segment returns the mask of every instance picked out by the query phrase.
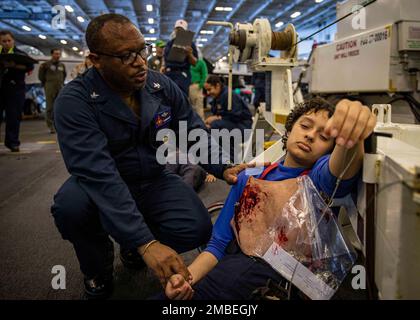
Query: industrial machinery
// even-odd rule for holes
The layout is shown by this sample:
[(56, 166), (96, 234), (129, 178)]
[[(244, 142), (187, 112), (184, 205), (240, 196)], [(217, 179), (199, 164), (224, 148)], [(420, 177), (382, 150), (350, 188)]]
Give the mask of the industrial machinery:
[[(255, 72), (266, 72), (266, 103), (260, 106), (254, 121), (251, 134), (244, 146), (243, 160), (266, 161), (276, 161), (284, 154), (281, 140), (271, 146), (263, 153), (262, 146), (255, 141), (262, 141), (263, 137), (257, 138), (259, 124), (266, 121), (279, 134), (284, 132), (284, 124), (287, 116), (294, 106), (291, 68), (297, 65), (297, 34), (293, 25), (289, 24), (284, 31), (278, 32), (272, 31), (269, 19), (256, 19), (253, 24), (249, 23), (237, 23), (234, 27), (231, 23), (211, 21), (207, 24), (227, 26), (231, 28), (229, 39), (229, 62), (230, 68), (229, 85), (231, 84), (232, 62), (247, 63), (251, 70)], [(270, 50), (281, 50), (281, 57), (269, 57)], [(254, 154), (258, 155), (255, 159)]]
[(367, 153), (364, 160), (363, 177), (359, 185), (356, 204), (348, 201), (347, 212), (361, 249), (366, 257), (367, 273), (374, 296), (380, 299), (420, 299), (420, 293), (420, 225), (420, 144), (417, 138), (420, 133), (420, 126), (409, 124), (399, 124), (391, 122), (391, 105), (372, 105), (373, 111), (378, 115), (378, 122), (375, 131), (378, 136), (371, 154)]
[(374, 153), (365, 155), (364, 174), (358, 192), (357, 204), (348, 211), (353, 228), (365, 256), (371, 297), (385, 299), (420, 299), (420, 211), (420, 145), (417, 138), (420, 132), (420, 127), (414, 123), (420, 123), (420, 2), (416, 0), (375, 0), (368, 7), (362, 8), (368, 1), (348, 0), (337, 4), (337, 20), (354, 11), (354, 14), (338, 23), (336, 38), (334, 42), (316, 47), (311, 55), (310, 66), (306, 76), (309, 80), (309, 91), (311, 95), (319, 95), (335, 101), (343, 97), (350, 97), (361, 101), (372, 108), (378, 117), (378, 124), (375, 131), (378, 135), (391, 134), (392, 137), (377, 137)]
[(420, 120), (420, 2), (416, 0), (377, 0), (365, 8), (360, 6), (369, 1), (353, 0), (337, 3), (337, 18), (345, 17), (348, 13), (355, 13), (337, 24), (336, 40), (332, 43), (316, 47), (313, 52), (310, 63), (309, 91), (314, 95), (321, 95), (327, 97), (339, 97), (345, 95), (350, 95), (363, 101), (367, 105), (393, 103), (393, 122), (413, 123), (413, 112), (418, 124)]
[[(317, 47), (311, 55), (310, 68), (302, 78), (309, 78), (309, 93), (337, 101), (343, 97), (356, 99), (371, 107), (379, 118), (371, 148), (365, 157), (363, 177), (360, 181), (357, 199), (339, 199), (335, 204), (346, 208), (352, 233), (365, 257), (370, 297), (384, 299), (420, 299), (420, 197), (420, 143), (416, 138), (420, 132), (420, 126), (413, 124), (420, 121), (420, 2), (416, 0), (349, 0), (337, 4), (337, 16), (339, 20), (336, 40), (332, 43)], [(253, 132), (263, 119), (280, 133), (284, 131), (284, 122), (295, 101), (290, 69), (297, 65), (297, 35), (291, 24), (282, 32), (273, 32), (267, 20), (258, 19), (252, 24), (237, 24), (230, 33), (230, 61), (247, 62), (253, 71), (267, 71), (267, 103), (261, 106), (253, 124)], [(278, 141), (265, 151), (258, 154), (254, 161), (276, 161), (284, 155), (282, 142)], [(255, 149), (255, 132), (245, 146), (244, 160), (248, 160)], [(276, 58), (269, 57), (269, 50), (282, 50), (281, 56)]]

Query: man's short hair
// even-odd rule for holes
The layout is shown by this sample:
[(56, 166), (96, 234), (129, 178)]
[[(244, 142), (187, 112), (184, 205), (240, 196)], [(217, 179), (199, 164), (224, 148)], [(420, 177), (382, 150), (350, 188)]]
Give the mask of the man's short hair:
[(328, 117), (331, 118), (334, 113), (335, 107), (327, 101), (319, 97), (316, 97), (295, 106), (295, 108), (291, 111), (287, 117), (285, 125), (286, 130), (281, 139), (283, 143), (283, 150), (285, 150), (287, 145), (288, 133), (291, 132), (294, 125), (301, 116), (310, 113), (316, 113), (324, 110), (328, 112)]
[(50, 53), (53, 54), (55, 50), (56, 51), (60, 51), (61, 54), (61, 49), (57, 48), (52, 48), (54, 49), (51, 49)]
[(93, 53), (102, 49), (105, 42), (104, 37), (103, 39), (102, 29), (106, 23), (111, 21), (118, 24), (125, 24), (132, 23), (128, 18), (122, 15), (113, 13), (105, 14), (94, 18), (88, 25), (85, 36), (87, 45), (89, 49)]
[(7, 30), (0, 30), (0, 36), (10, 35), (13, 39), (15, 39), (13, 33), (11, 31)]

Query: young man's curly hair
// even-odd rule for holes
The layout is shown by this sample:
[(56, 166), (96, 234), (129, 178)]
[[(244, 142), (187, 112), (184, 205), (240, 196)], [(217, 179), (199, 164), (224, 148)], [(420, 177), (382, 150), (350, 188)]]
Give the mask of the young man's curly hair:
[(286, 148), (288, 136), (297, 120), (304, 114), (316, 113), (319, 111), (325, 110), (328, 111), (328, 118), (332, 117), (335, 109), (329, 102), (321, 98), (317, 97), (309, 100), (300, 104), (295, 107), (287, 117), (285, 125), (286, 132), (283, 134), (281, 139), (283, 143), (283, 150), (287, 149)]

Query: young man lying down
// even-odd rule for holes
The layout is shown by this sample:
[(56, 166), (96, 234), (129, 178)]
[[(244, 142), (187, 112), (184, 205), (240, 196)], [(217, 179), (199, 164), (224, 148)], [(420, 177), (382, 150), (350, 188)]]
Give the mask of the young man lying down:
[[(275, 216), (297, 189), (296, 182), (297, 178), (304, 175), (309, 176), (320, 194), (331, 197), (336, 186), (337, 179), (343, 172), (346, 165), (350, 163), (335, 194), (336, 199), (348, 194), (357, 182), (364, 155), (364, 141), (372, 132), (376, 124), (376, 118), (367, 107), (358, 102), (342, 100), (334, 108), (322, 99), (314, 99), (296, 107), (289, 115), (286, 122), (286, 133), (283, 138), (286, 150), (286, 154), (284, 159), (255, 177), (247, 175), (245, 171), (239, 175), (237, 184), (232, 187), (222, 211), (214, 227), (212, 236), (207, 248), (193, 262), (188, 268), (193, 280), (185, 279), (180, 275), (173, 275), (168, 281), (165, 292), (166, 296), (171, 299), (250, 299), (255, 289), (265, 286), (268, 278), (277, 284), (285, 281), (283, 277), (262, 259), (255, 258), (252, 254), (259, 245), (264, 245), (261, 240), (268, 226), (276, 218), (266, 215), (256, 224), (246, 217), (246, 211), (253, 210), (254, 217), (259, 207), (267, 209), (271, 206), (277, 206), (279, 211), (271, 210)], [(276, 181), (271, 187), (268, 181)], [(269, 247), (265, 244), (264, 251)], [(239, 243), (238, 238), (244, 240)]]

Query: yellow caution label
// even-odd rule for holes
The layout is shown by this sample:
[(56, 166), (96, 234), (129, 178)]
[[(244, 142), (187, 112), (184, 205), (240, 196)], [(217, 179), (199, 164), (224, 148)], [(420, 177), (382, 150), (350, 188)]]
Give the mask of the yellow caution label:
[(284, 124), (286, 123), (287, 115), (281, 114), (275, 114), (275, 122), (278, 123), (285, 125)]
[(389, 92), (396, 92), (397, 90), (396, 86), (395, 88), (392, 80), (393, 79), (389, 79)]
[(272, 146), (276, 143), (278, 142), (276, 141), (266, 141), (268, 142), (264, 142), (264, 150), (266, 150)]

